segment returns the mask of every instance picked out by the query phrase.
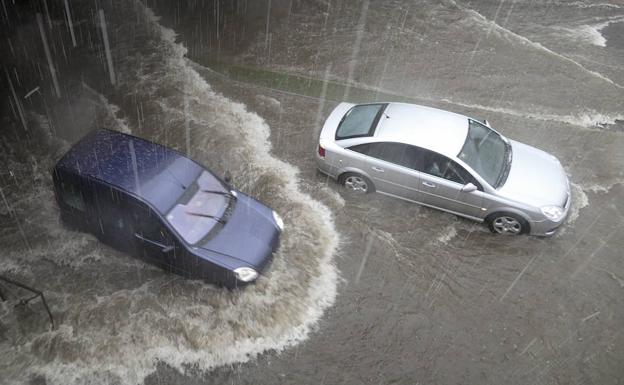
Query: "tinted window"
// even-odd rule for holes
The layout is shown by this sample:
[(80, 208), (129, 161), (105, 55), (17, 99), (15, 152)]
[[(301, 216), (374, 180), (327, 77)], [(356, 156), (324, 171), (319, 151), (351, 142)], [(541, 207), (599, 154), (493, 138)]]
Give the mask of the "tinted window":
[(422, 171), (430, 175), (442, 178), (464, 185), (468, 183), (472, 183), (480, 189), (482, 188), (479, 183), (465, 169), (455, 162), (444, 156), (431, 151), (423, 150), (424, 152)]
[(375, 143), (369, 143), (350, 147), (349, 149), (372, 157), (412, 169), (418, 169), (422, 157), (419, 148), (400, 143), (390, 142), (377, 142)]
[(61, 195), (63, 202), (71, 207), (81, 211), (86, 211), (84, 199), (82, 193), (79, 188), (74, 185), (70, 183), (65, 182), (61, 182)]
[(358, 105), (351, 108), (342, 119), (338, 126), (336, 133), (336, 138), (337, 140), (357, 137), (368, 136), (372, 135), (381, 115), (387, 104), (367, 104), (365, 105)]
[(166, 246), (171, 244), (171, 236), (169, 231), (162, 221), (159, 215), (146, 205), (138, 202), (129, 204), (129, 208), (132, 212), (133, 220), (133, 230), (145, 240), (149, 242), (154, 242)]

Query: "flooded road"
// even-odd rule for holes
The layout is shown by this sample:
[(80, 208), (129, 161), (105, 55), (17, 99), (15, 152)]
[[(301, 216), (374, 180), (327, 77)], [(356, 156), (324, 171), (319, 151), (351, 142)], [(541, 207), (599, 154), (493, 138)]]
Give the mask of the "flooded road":
[[(254, 383), (338, 384), (379, 383), (499, 384), (504, 383), (619, 384), (624, 376), (623, 301), (624, 279), (623, 244), (624, 158), (619, 150), (624, 144), (624, 56), (620, 33), (624, 10), (618, 2), (454, 1), (413, 3), (404, 1), (275, 1), (269, 2), (192, 2), (184, 6), (163, 1), (102, 3), (112, 60), (107, 57), (99, 8), (70, 1), (78, 48), (73, 46), (63, 2), (49, 4), (50, 19), (41, 5), (7, 9), (20, 15), (9, 28), (5, 19), (2, 130), (0, 273), (34, 283), (45, 292), (59, 327), (50, 331), (36, 303), (16, 312), (10, 300), (0, 305), (0, 377), (2, 383)], [(234, 185), (273, 206), (286, 220), (285, 239), (266, 277), (244, 291), (231, 293), (200, 282), (186, 281), (102, 245), (93, 236), (66, 230), (59, 221), (47, 170), (71, 143), (96, 126), (117, 129), (172, 146), (220, 173), (231, 170)], [(400, 100), (440, 107), (488, 121), (506, 136), (551, 152), (561, 160), (573, 186), (573, 207), (566, 226), (552, 238), (492, 236), (485, 226), (441, 212), (378, 195), (353, 196), (315, 170), (314, 151), (322, 120), (341, 101)], [(37, 11), (56, 67), (59, 87), (55, 87), (42, 43)]]

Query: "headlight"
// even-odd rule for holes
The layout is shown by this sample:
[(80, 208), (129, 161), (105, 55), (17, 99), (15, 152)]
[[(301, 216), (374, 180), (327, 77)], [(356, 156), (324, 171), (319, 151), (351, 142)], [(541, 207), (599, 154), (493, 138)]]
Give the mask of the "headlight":
[(545, 206), (541, 208), (541, 212), (549, 219), (553, 221), (558, 221), (562, 218), (564, 210), (561, 207), (557, 206)]
[(273, 218), (278, 227), (280, 231), (283, 231), (284, 229), (284, 223), (281, 217), (274, 211), (272, 212)]
[(247, 267), (241, 267), (234, 270), (236, 277), (239, 281), (246, 282), (250, 282), (254, 280), (258, 277), (258, 273), (255, 269)]

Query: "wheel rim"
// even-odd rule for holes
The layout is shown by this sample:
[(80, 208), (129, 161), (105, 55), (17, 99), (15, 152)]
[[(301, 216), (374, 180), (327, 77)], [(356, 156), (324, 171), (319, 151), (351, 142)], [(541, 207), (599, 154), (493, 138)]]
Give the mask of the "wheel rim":
[(503, 216), (501, 217), (497, 217), (493, 222), (493, 227), (496, 232), (502, 234), (508, 234), (513, 235), (520, 234), (522, 230), (522, 225), (516, 218), (508, 216)]
[(365, 193), (368, 191), (368, 187), (367, 183), (362, 177), (353, 175), (347, 177), (344, 184), (346, 188), (352, 191), (360, 193)]

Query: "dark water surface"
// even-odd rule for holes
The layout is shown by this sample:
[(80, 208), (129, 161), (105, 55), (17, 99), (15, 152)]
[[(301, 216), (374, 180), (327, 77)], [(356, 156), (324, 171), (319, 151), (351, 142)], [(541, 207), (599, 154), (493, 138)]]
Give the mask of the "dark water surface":
[[(49, 4), (50, 24), (41, 4), (9, 4), (3, 21), (2, 134), (0, 272), (36, 284), (46, 293), (59, 327), (50, 332), (36, 304), (16, 312), (11, 301), (0, 303), (0, 382), (192, 384), (196, 383), (493, 384), (507, 383), (618, 384), (622, 381), (624, 303), (623, 218), (621, 204), (624, 200), (623, 112), (624, 56), (616, 29), (624, 10), (619, 2), (487, 1), (246, 1), (70, 3), (77, 45), (74, 49), (62, 2)], [(58, 220), (47, 169), (68, 146), (88, 130), (102, 126), (133, 133), (177, 148), (219, 172), (232, 170), (235, 185), (275, 207), (286, 219), (285, 239), (268, 276), (243, 293), (229, 293), (198, 282), (188, 282), (104, 246), (93, 237), (64, 229)], [(566, 227), (551, 239), (493, 237), (484, 226), (444, 213), (377, 195), (354, 197), (315, 171), (313, 156), (319, 127), (332, 108), (342, 99), (353, 101), (385, 99), (414, 101), (486, 119), (505, 135), (554, 153), (566, 168), (573, 186), (573, 206)], [(40, 13), (57, 73), (58, 97), (43, 48), (36, 12)], [(105, 13), (116, 82), (112, 85), (98, 10)]]

